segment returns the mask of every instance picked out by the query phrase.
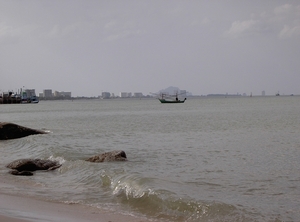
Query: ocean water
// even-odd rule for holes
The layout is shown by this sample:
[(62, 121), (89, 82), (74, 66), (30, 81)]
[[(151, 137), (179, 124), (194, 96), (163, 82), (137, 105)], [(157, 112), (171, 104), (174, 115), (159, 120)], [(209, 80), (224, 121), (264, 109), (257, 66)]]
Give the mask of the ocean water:
[[(155, 221), (300, 221), (300, 97), (296, 96), (276, 97), (201, 98), (188, 100), (183, 104), (160, 104), (157, 99), (80, 100), (68, 101), (42, 101), (38, 104), (24, 104), (0, 105), (0, 122), (11, 122), (28, 127), (48, 131), (46, 135), (36, 135), (14, 140), (0, 141), (0, 179), (6, 183), (0, 188), (3, 193), (24, 195), (69, 204), (77, 204), (104, 209), (112, 212), (116, 211)], [(8, 174), (7, 163), (20, 158), (40, 158), (56, 160), (62, 162), (62, 167), (52, 172), (37, 172), (31, 177), (19, 177)], [(124, 150), (129, 158), (126, 162), (89, 163), (84, 160), (91, 156), (113, 150)]]

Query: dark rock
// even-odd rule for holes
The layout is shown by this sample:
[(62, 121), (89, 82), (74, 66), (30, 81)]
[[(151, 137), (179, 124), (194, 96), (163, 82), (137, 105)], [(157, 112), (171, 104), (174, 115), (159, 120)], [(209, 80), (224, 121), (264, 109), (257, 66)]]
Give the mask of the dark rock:
[(1, 124), (0, 122), (0, 140), (16, 139), (19, 138), (25, 137), (30, 135), (41, 134), (46, 134), (46, 132), (38, 130), (32, 129), (15, 124), (11, 123), (2, 122)]
[(21, 172), (17, 170), (13, 170), (8, 172), (13, 175), (24, 176), (31, 176), (34, 174), (32, 172), (28, 171), (21, 171)]
[(60, 167), (62, 165), (55, 161), (39, 159), (18, 159), (20, 160), (16, 160), (10, 163), (5, 167), (12, 169), (14, 169), (8, 173), (10, 173), (14, 175), (27, 175), (25, 176), (33, 175), (32, 171), (43, 170), (48, 171), (56, 169)]
[(122, 151), (114, 151), (108, 152), (98, 155), (92, 157), (86, 160), (86, 161), (95, 162), (100, 162), (117, 161), (126, 161), (127, 159), (126, 153), (125, 152), (121, 150)]

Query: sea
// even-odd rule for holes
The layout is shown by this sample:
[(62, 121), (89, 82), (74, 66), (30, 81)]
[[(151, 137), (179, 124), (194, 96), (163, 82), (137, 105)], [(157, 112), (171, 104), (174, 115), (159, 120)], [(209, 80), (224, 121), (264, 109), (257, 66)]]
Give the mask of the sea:
[[(189, 98), (182, 104), (162, 104), (156, 99), (106, 99), (41, 101), (37, 104), (22, 104), (0, 105), (0, 122), (10, 122), (27, 127), (47, 131), (47, 134), (30, 136), (12, 140), (0, 141), (0, 179), (8, 184), (1, 186), (1, 193), (28, 196), (43, 200), (84, 206), (141, 218), (146, 218), (151, 221), (229, 221), (269, 221), (300, 221), (300, 96), (254, 96), (250, 97), (209, 97)], [(14, 176), (8, 173), (7, 164), (19, 158), (39, 158), (59, 161), (62, 165), (59, 169), (48, 172), (36, 172), (34, 176)], [(94, 163), (84, 161), (89, 157), (114, 150), (124, 150), (129, 161)]]

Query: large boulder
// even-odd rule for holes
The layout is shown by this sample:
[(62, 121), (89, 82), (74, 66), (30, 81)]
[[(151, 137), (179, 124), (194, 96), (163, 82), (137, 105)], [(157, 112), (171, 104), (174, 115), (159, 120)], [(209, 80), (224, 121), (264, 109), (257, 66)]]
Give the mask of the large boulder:
[(32, 172), (39, 170), (43, 170), (48, 171), (56, 169), (60, 167), (61, 165), (59, 162), (50, 160), (36, 159), (32, 159), (28, 158), (30, 159), (22, 159), (16, 160), (10, 163), (5, 167), (12, 169), (14, 169), (8, 173), (10, 173), (14, 175), (21, 175), (30, 176), (34, 174)]
[(113, 151), (104, 153), (91, 157), (85, 161), (94, 162), (100, 162), (117, 161), (126, 161), (127, 159), (126, 153), (124, 151), (120, 150), (121, 151)]
[(46, 132), (39, 130), (32, 129), (15, 124), (11, 123), (4, 122), (0, 122), (0, 140), (16, 139), (19, 138), (25, 137), (30, 135), (41, 134), (45, 134)]

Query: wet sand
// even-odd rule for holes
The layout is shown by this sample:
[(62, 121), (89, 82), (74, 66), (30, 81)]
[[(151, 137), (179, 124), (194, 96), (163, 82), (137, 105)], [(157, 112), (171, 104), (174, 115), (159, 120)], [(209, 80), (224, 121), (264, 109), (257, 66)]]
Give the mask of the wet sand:
[(150, 221), (146, 219), (137, 218), (133, 216), (127, 215), (123, 215), (116, 213), (109, 212), (105, 212), (101, 209), (84, 206), (76, 204), (68, 204), (51, 202), (40, 200), (35, 199), (30, 197), (18, 196), (9, 195), (0, 193), (0, 221), (7, 222), (35, 222), (39, 221), (40, 222), (44, 221), (51, 222), (91, 222), (95, 221), (100, 222), (113, 222), (122, 221), (143, 222)]

